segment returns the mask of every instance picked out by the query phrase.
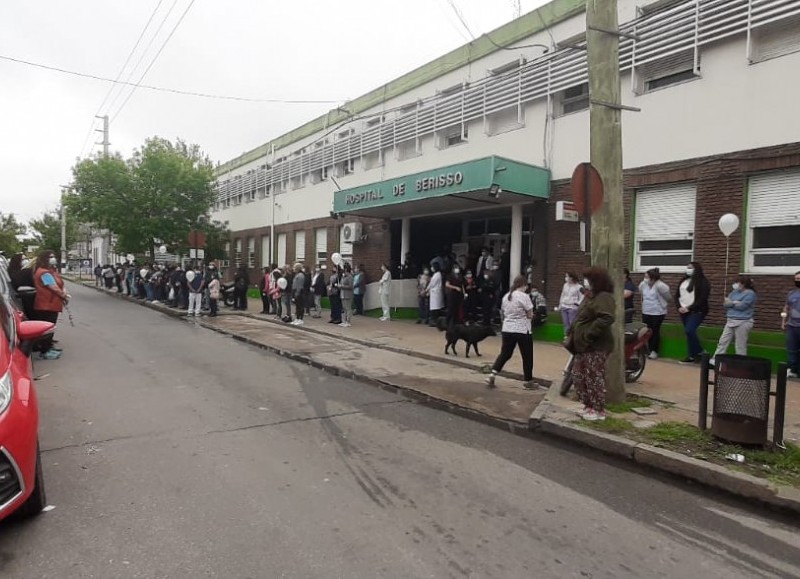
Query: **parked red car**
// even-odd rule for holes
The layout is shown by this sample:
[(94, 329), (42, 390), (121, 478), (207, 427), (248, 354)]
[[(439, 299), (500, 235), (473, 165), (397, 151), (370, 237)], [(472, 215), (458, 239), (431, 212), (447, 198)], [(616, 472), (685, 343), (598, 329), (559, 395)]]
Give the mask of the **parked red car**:
[(38, 321), (27, 321), (11, 299), (11, 290), (5, 270), (4, 260), (0, 258), (0, 521), (15, 512), (23, 516), (38, 514), (46, 504), (45, 491), (38, 439), (38, 407), (30, 357), (34, 343), (54, 331), (54, 324)]

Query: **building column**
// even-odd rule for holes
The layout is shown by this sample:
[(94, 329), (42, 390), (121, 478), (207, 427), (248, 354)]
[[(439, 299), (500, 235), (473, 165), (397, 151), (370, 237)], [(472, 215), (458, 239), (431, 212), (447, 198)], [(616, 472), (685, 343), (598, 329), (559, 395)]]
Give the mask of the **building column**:
[(508, 282), (510, 288), (514, 278), (520, 274), (522, 249), (522, 241), (523, 213), (521, 204), (512, 204), (510, 252), (509, 256), (510, 262), (510, 278)]
[(410, 217), (404, 217), (401, 221), (401, 235), (400, 264), (401, 266), (405, 265), (405, 255), (409, 252), (410, 248)]

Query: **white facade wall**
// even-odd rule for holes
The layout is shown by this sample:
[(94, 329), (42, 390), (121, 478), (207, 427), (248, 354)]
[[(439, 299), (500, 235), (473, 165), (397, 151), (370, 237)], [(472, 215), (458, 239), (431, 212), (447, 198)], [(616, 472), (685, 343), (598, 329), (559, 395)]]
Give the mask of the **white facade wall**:
[[(741, 34), (701, 48), (701, 77), (640, 95), (633, 91), (630, 72), (622, 76), (622, 101), (627, 105), (641, 108), (641, 112), (623, 112), (624, 168), (628, 168), (800, 141), (800, 123), (793, 122), (800, 96), (800, 52), (750, 65), (746, 57), (746, 36)], [(382, 166), (365, 170), (363, 159), (357, 160), (353, 174), (336, 176), (337, 183), (344, 189), (496, 154), (551, 169), (553, 180), (569, 178), (576, 164), (589, 160), (589, 111), (583, 110), (562, 116), (553, 116), (557, 103), (551, 98), (542, 98), (524, 107), (524, 127), (489, 137), (482, 122), (471, 122), (468, 142), (439, 150), (432, 134), (421, 139), (421, 155), (398, 161), (394, 151), (387, 152)], [(488, 76), (486, 72), (524, 56), (529, 62), (542, 54), (540, 47), (498, 51), (358, 115), (362, 118), (431, 97), (461, 82), (477, 82)], [(278, 225), (329, 216), (336, 187), (330, 178), (314, 186), (307, 175), (303, 187), (274, 195), (274, 223)], [(227, 220), (232, 231), (269, 226), (273, 218), (272, 196), (214, 212), (213, 219)], [(220, 180), (232, 177), (306, 147), (312, 147), (321, 138), (333, 136), (351, 126), (359, 133), (367, 121), (360, 120), (310, 136), (263, 158), (219, 176)], [(583, 14), (550, 27), (555, 42), (572, 41), (586, 29)], [(626, 0), (620, 2), (620, 23), (634, 19), (638, 2)], [(517, 46), (552, 43), (548, 33), (543, 32), (519, 42)], [(389, 112), (386, 118), (391, 119), (397, 113)]]

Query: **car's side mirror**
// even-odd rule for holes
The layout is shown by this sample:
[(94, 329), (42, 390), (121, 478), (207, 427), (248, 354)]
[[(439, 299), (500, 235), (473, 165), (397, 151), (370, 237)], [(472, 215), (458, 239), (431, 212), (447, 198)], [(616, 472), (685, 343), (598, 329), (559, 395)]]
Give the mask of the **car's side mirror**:
[(24, 321), (19, 324), (17, 333), (19, 340), (19, 346), (21, 351), (28, 357), (33, 350), (33, 346), (39, 341), (52, 335), (55, 328), (55, 324), (44, 321)]

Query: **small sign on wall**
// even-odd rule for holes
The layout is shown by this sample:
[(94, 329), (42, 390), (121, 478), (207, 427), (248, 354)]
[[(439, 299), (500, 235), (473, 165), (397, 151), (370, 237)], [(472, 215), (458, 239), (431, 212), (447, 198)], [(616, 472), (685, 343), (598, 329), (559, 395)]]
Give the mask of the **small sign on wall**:
[(579, 216), (574, 203), (566, 201), (558, 201), (556, 204), (556, 221), (577, 222), (579, 221)]

